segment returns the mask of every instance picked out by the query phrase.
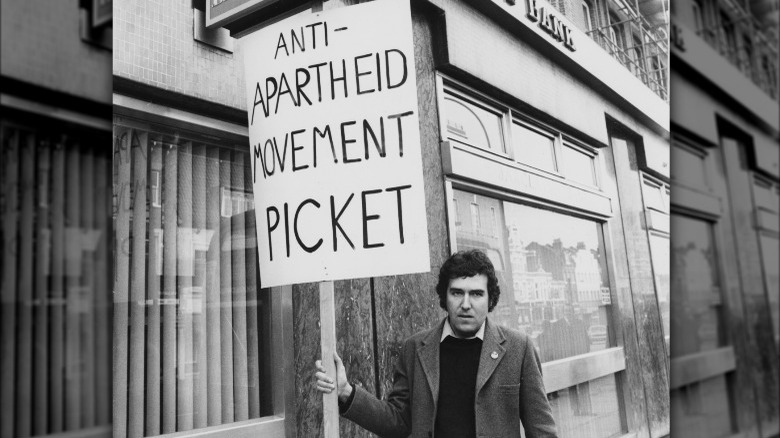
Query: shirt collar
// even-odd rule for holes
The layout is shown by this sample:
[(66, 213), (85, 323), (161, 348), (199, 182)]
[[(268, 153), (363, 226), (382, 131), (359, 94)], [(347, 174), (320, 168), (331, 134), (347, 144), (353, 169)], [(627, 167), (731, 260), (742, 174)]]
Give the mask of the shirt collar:
[[(444, 341), (447, 336), (451, 336), (455, 338), (460, 338), (455, 335), (450, 325), (448, 318), (446, 318), (445, 321), (440, 342)], [(485, 329), (486, 319), (483, 323), (480, 328), (474, 336), (464, 339), (472, 339), (477, 338), (484, 341), (484, 333)]]

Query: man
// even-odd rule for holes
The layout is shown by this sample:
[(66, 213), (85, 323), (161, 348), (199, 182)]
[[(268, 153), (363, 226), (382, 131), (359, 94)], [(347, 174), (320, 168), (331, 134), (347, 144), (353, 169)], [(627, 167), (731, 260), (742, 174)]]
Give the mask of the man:
[(474, 250), (455, 253), (442, 266), (436, 288), (442, 308), (447, 311), (447, 317), (433, 328), (414, 335), (405, 341), (394, 374), (393, 388), (386, 400), (379, 400), (367, 391), (349, 384), (344, 366), (338, 355), (334, 355), (337, 372), (336, 381), (329, 377), (318, 360), (315, 376), (317, 389), (325, 394), (337, 390), (341, 415), (381, 437), (424, 437), (451, 438), (495, 437), (499, 438), (520, 437), (521, 421), (527, 438), (556, 437), (555, 425), (543, 385), (539, 357), (530, 339), (520, 332), (493, 324), (487, 317), (497, 304), (500, 292), (493, 265), (484, 253)]

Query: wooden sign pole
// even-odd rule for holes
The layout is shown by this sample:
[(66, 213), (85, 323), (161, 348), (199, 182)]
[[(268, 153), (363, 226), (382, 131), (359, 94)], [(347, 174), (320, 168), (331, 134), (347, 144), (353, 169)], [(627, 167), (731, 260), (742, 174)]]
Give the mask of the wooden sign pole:
[[(333, 280), (319, 283), (320, 303), (321, 341), (321, 358), (328, 375), (336, 379), (336, 368), (333, 358), (333, 354), (336, 350), (335, 303)], [(332, 394), (323, 394), (323, 420), (324, 438), (340, 438), (339, 425), (338, 394), (335, 390)], [(313, 7), (313, 11), (329, 10), (348, 6), (358, 0), (324, 0)]]
[[(333, 359), (336, 348), (335, 306), (334, 287), (333, 280), (319, 283), (320, 307), (321, 351), (322, 363), (327, 372), (335, 381), (336, 375), (336, 367)], [(335, 438), (339, 437), (339, 422), (338, 399), (337, 391), (333, 391), (332, 393), (328, 394), (323, 393), (323, 418), (324, 438)]]

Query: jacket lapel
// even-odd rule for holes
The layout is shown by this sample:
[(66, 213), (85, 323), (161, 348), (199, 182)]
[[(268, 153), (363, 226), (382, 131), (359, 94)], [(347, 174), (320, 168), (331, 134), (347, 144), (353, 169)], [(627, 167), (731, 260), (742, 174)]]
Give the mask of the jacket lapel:
[(481, 390), (505, 355), (505, 349), (502, 344), (506, 341), (497, 326), (492, 323), (488, 317), (486, 324), (478, 371), (475, 396), (478, 395)]
[(440, 340), (444, 323), (444, 319), (438, 326), (430, 330), (428, 334), (419, 342), (417, 349), (417, 354), (419, 358), (433, 397), (434, 407), (437, 402), (438, 398), (440, 370), (439, 354), (440, 352)]

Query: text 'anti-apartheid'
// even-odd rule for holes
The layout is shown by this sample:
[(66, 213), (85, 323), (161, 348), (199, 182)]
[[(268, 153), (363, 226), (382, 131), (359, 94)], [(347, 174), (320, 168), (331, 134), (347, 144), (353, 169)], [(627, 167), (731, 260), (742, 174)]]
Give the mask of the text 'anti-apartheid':
[[(392, 48), (381, 51), (301, 66), (289, 72), (283, 72), (277, 76), (267, 76), (263, 82), (256, 81), (254, 101), (249, 124), (254, 125), (258, 107), (262, 109), (262, 117), (269, 118), (276, 115), (286, 107), (312, 106), (325, 100), (347, 99), (351, 96), (368, 94), (390, 90), (403, 86), (406, 82), (409, 74), (406, 55), (400, 50)], [(291, 29), (289, 35), (280, 32), (274, 57), (283, 56), (292, 56), (297, 53), (316, 49), (319, 35), (320, 47), (327, 47), (329, 43), (327, 22), (318, 22), (303, 26), (299, 30)]]

